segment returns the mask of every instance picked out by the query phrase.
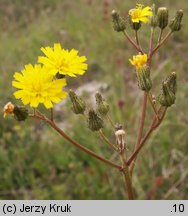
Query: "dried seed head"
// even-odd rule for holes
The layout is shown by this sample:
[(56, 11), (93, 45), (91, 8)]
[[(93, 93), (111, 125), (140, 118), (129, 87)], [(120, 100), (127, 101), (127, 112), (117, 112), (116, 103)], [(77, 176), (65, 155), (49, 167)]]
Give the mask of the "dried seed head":
[(4, 115), (4, 119), (7, 115), (11, 114), (9, 115), (13, 114), (15, 106), (10, 102), (9, 102), (4, 106), (3, 111)]
[(124, 127), (121, 125), (122, 124), (116, 123), (115, 128), (116, 131), (122, 129)]
[(115, 132), (116, 140), (118, 147), (121, 151), (125, 149), (125, 138), (126, 134), (124, 130), (122, 129), (120, 129)]

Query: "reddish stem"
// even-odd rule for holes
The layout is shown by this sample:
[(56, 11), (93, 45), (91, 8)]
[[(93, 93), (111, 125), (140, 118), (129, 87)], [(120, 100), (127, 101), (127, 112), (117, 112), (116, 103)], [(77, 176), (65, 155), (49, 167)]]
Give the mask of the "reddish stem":
[[(160, 121), (158, 121), (156, 117), (154, 117), (151, 125), (147, 133), (146, 134), (138, 147), (131, 156), (126, 163), (129, 166), (135, 159), (142, 148), (147, 140), (150, 136), (153, 131), (159, 126), (164, 118), (164, 117), (166, 113), (166, 107), (165, 110), (164, 110), (162, 115), (160, 119)], [(161, 108), (160, 108), (158, 112), (160, 112)]]
[(88, 149), (77, 142), (70, 137), (61, 129), (54, 123), (55, 122), (49, 119), (41, 113), (38, 111), (37, 110), (37, 115), (30, 116), (38, 119), (39, 119), (46, 122), (47, 123), (54, 129), (62, 136), (68, 141), (72, 144), (78, 148), (82, 151), (99, 160), (121, 171), (122, 171), (122, 167), (109, 160), (106, 159), (98, 155), (94, 152)]
[[(147, 92), (144, 92), (143, 102), (141, 115), (140, 120), (140, 124), (138, 133), (137, 140), (135, 147), (135, 150), (139, 147), (142, 137), (144, 125), (146, 113), (147, 101)], [(134, 163), (133, 161), (131, 168), (130, 166), (130, 170), (131, 176), (132, 174), (134, 167), (136, 159), (136, 158), (135, 156)]]
[(130, 37), (125, 30), (124, 32), (123, 30), (123, 33), (127, 39), (137, 50), (137, 51), (142, 53), (143, 55), (144, 53), (140, 46), (135, 43)]

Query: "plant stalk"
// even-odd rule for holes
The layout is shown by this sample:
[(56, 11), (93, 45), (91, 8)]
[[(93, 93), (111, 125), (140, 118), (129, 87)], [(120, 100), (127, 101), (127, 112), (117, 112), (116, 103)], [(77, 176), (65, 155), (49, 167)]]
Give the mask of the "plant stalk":
[[(137, 140), (135, 147), (134, 151), (135, 150), (139, 147), (142, 137), (144, 125), (146, 113), (147, 101), (147, 96), (148, 98), (147, 92), (144, 92), (143, 102), (141, 115), (140, 120), (140, 124), (138, 133)], [(134, 162), (131, 164), (130, 169), (130, 174), (132, 175), (136, 160), (136, 156), (134, 159)]]
[(120, 153), (120, 159), (123, 167), (122, 170), (123, 175), (125, 183), (126, 189), (127, 189), (128, 199), (130, 200), (134, 200), (134, 197), (132, 187), (132, 181), (131, 176), (129, 171), (129, 167), (127, 166), (125, 162), (124, 151), (123, 151), (121, 152)]

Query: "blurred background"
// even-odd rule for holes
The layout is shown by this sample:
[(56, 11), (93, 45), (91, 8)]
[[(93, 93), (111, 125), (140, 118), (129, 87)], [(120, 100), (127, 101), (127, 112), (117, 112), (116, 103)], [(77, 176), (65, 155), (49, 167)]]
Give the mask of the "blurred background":
[[(37, 60), (37, 56), (42, 54), (39, 47), (46, 46), (53, 46), (54, 42), (60, 42), (64, 48), (69, 49), (73, 48), (78, 49), (81, 55), (87, 55), (89, 68), (85, 75), (76, 79), (68, 79), (68, 86), (84, 96), (91, 108), (93, 104), (95, 91), (100, 91), (110, 103), (112, 120), (123, 124), (127, 133), (127, 141), (129, 153), (133, 150), (137, 134), (141, 101), (143, 93), (138, 89), (134, 71), (128, 60), (136, 52), (133, 48), (125, 39), (122, 34), (113, 31), (111, 20), (111, 10), (115, 9), (126, 15), (129, 9), (134, 8), (138, 1), (132, 0), (39, 0), (35, 1), (25, 0), (0, 0), (0, 102), (1, 110), (9, 100), (19, 105), (22, 104), (13, 97), (14, 90), (11, 85), (14, 71), (21, 71), (24, 65), (30, 63), (34, 64)], [(25, 122), (19, 123), (10, 117), (4, 119), (1, 112), (0, 119), (0, 199), (126, 199), (122, 176), (116, 171), (74, 148), (51, 129), (43, 123), (30, 119)], [(160, 83), (170, 72), (177, 71), (178, 77), (178, 91), (176, 103), (170, 108), (162, 125), (155, 132), (139, 155), (133, 177), (134, 191), (137, 199), (188, 199), (188, 185), (187, 181), (188, 169), (188, 111), (187, 107), (188, 101), (188, 66), (187, 62), (188, 50), (188, 5), (186, 0), (143, 0), (139, 2), (148, 5), (165, 6), (169, 8), (170, 18), (174, 15), (177, 9), (184, 9), (183, 29), (173, 35), (154, 57), (153, 62), (152, 78), (155, 84), (153, 91), (157, 96), (160, 90)], [(70, 112), (70, 102), (68, 100), (56, 106), (56, 121), (63, 128), (75, 139), (89, 148), (119, 164), (118, 159), (105, 144), (101, 142), (97, 135), (90, 132), (84, 119)], [(149, 28), (146, 24), (140, 31), (140, 39), (143, 47), (147, 50), (149, 35)], [(111, 127), (106, 123), (104, 132), (111, 140), (115, 140)], [(148, 105), (145, 131), (152, 120), (151, 107)], [(130, 28), (129, 33), (133, 36)], [(158, 35), (156, 30), (156, 40)]]

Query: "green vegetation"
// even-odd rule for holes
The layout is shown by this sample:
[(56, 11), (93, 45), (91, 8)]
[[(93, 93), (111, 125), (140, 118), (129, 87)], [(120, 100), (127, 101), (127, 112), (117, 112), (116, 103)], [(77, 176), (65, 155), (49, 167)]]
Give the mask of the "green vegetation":
[[(32, 1), (26, 0), (1, 0), (0, 17), (0, 98), (1, 109), (9, 101), (19, 104), (12, 95), (13, 89), (11, 85), (13, 73), (22, 69), (22, 65), (36, 62), (36, 56), (41, 54), (40, 47), (60, 42), (63, 47), (79, 49), (82, 55), (86, 55), (88, 59), (89, 69), (85, 76), (75, 80), (71, 79), (68, 84), (74, 89), (93, 80), (102, 81), (108, 84), (108, 89), (104, 92), (111, 106), (111, 115), (114, 121), (124, 124), (128, 135), (127, 140), (129, 151), (132, 151), (136, 138), (142, 93), (138, 89), (133, 69), (127, 59), (135, 55), (135, 50), (127, 43), (122, 34), (113, 31), (110, 17), (112, 9), (120, 10), (122, 14), (126, 13), (130, 8), (134, 7), (137, 1), (128, 1), (114, 0), (109, 3), (108, 14), (104, 15), (104, 2), (99, 0), (79, 0), (75, 1), (63, 0)], [(50, 128), (42, 123), (31, 119), (26, 122), (18, 123), (12, 118), (3, 119), (3, 113), (0, 117), (0, 199), (125, 199), (123, 184), (123, 180), (114, 170), (79, 151), (66, 142)], [(183, 9), (185, 14), (181, 33), (173, 35), (165, 46), (161, 48), (159, 54), (154, 57), (152, 77), (158, 84), (171, 71), (177, 71), (178, 79), (178, 91), (176, 105), (172, 106), (164, 122), (151, 138), (142, 151), (138, 158), (133, 179), (134, 190), (137, 199), (188, 199), (188, 185), (186, 181), (188, 173), (188, 135), (187, 131), (188, 125), (188, 95), (187, 90), (188, 76), (187, 69), (188, 45), (187, 41), (188, 33), (188, 3), (184, 0), (148, 1), (144, 0), (139, 3), (151, 4), (155, 2), (157, 6), (168, 6), (171, 15), (175, 14), (176, 9)], [(91, 149), (115, 161), (119, 161), (105, 145), (87, 127), (83, 127), (84, 120), (70, 112), (70, 105), (68, 101), (66, 106), (62, 106), (56, 117), (58, 123), (64, 125), (68, 134)], [(143, 26), (141, 37), (143, 47), (147, 45), (149, 34)], [(114, 135), (110, 133), (110, 126), (106, 125), (105, 132), (112, 140)], [(124, 103), (123, 107), (117, 106), (120, 102)], [(90, 96), (86, 93), (85, 97), (91, 100)], [(158, 93), (160, 89), (156, 88), (154, 93)]]

